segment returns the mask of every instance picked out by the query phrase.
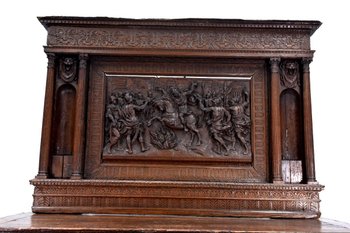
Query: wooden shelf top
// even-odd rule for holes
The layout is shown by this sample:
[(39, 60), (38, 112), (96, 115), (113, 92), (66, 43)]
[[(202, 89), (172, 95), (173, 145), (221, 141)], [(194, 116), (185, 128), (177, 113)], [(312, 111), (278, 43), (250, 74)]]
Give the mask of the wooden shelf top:
[(0, 219), (0, 232), (96, 232), (190, 232), (334, 232), (350, 232), (350, 224), (340, 222), (326, 219), (271, 219), (265, 218), (261, 219), (245, 218), (202, 217), (170, 216), (140, 215), (76, 215), (42, 214), (25, 213), (3, 218)]

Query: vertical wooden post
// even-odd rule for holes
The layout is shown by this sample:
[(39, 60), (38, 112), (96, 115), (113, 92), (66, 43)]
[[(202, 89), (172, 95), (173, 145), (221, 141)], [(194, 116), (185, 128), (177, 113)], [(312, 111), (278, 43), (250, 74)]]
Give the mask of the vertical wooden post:
[(314, 153), (313, 138), (312, 114), (311, 100), (310, 77), (309, 65), (313, 59), (310, 58), (302, 58), (303, 70), (303, 102), (304, 124), (304, 143), (305, 157), (306, 177), (307, 183), (310, 184), (317, 183), (315, 175)]
[(85, 144), (85, 123), (86, 107), (87, 85), (87, 64), (88, 54), (79, 54), (79, 72), (77, 89), (76, 110), (75, 122), (74, 135), (73, 156), (73, 160), (72, 173), (71, 179), (81, 179), (83, 176), (83, 160)]
[(47, 71), (47, 77), (46, 84), (45, 97), (43, 117), (43, 122), (41, 139), (40, 156), (39, 169), (38, 174), (35, 178), (42, 179), (48, 178), (49, 174), (50, 151), (51, 141), (50, 142), (52, 125), (53, 111), (54, 92), (55, 82), (55, 67), (56, 57), (54, 53), (47, 53), (48, 62)]
[(273, 173), (273, 183), (283, 183), (281, 171), (282, 167), (281, 160), (281, 136), (280, 113), (280, 77), (279, 68), (280, 58), (270, 58), (271, 70), (271, 146)]

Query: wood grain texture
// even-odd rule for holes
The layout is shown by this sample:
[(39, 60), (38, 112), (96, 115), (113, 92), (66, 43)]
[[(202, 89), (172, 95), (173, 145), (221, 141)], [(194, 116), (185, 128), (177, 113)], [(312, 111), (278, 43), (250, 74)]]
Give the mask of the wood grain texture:
[(315, 220), (281, 219), (269, 219), (235, 218), (205, 217), (163, 216), (139, 215), (69, 215), (47, 214), (21, 214), (0, 219), (0, 232), (61, 232), (65, 233), (70, 232), (90, 233), (97, 232), (265, 232), (269, 233), (274, 232), (330, 232), (334, 233), (339, 232), (350, 232), (350, 224), (326, 219)]
[(318, 21), (305, 21), (243, 20), (194, 19), (164, 20), (151, 19), (142, 20), (102, 18), (51, 17), (40, 17), (39, 21), (44, 25), (48, 32), (48, 37), (46, 51), (55, 52), (76, 52), (83, 49), (88, 54), (98, 54), (123, 55), (127, 54), (142, 55), (183, 56), (194, 55), (198, 56), (245, 57), (263, 57), (267, 58), (275, 56), (290, 57), (312, 57), (313, 53), (310, 49), (310, 35), (322, 24)]
[(319, 207), (319, 193), (324, 187), (319, 185), (285, 184), (278, 185), (274, 184), (260, 184), (216, 182), (186, 182), (164, 181), (88, 180), (42, 180), (38, 179), (30, 182), (35, 186), (33, 212), (40, 213), (107, 213), (111, 214), (122, 213), (135, 214), (139, 213), (146, 214), (159, 214), (209, 216), (232, 216), (288, 218), (316, 218), (320, 216)]
[[(185, 19), (178, 20), (90, 18), (78, 17), (39, 17), (48, 33), (45, 51), (48, 55), (47, 81), (40, 161), (38, 177), (30, 182), (35, 186), (33, 212), (40, 213), (157, 214), (164, 215), (225, 216), (291, 218), (316, 218), (320, 216), (319, 193), (324, 188), (316, 182), (314, 163), (309, 66), (314, 52), (310, 47), (310, 36), (322, 24), (318, 21)], [(288, 160), (289, 169), (282, 169), (282, 160)]]

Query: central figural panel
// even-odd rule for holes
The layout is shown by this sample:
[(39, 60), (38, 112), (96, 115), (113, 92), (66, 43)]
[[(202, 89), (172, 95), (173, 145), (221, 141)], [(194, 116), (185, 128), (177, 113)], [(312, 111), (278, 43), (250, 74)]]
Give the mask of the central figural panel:
[(261, 182), (267, 180), (267, 154), (268, 148), (264, 140), (267, 128), (266, 113), (266, 96), (265, 62), (253, 61), (246, 63), (241, 60), (216, 59), (211, 62), (199, 59), (118, 58), (116, 61), (106, 57), (100, 60), (92, 59), (89, 82), (90, 89), (88, 115), (85, 169), (85, 178), (94, 179), (117, 179), (193, 181), (218, 181)]
[(250, 89), (250, 77), (228, 77), (175, 76), (137, 75), (124, 75), (106, 74), (107, 86), (107, 97), (105, 113), (105, 131), (103, 156), (110, 158), (121, 156), (135, 157), (140, 156), (150, 156), (162, 153), (163, 157), (174, 157), (183, 158), (196, 156), (207, 157), (230, 157), (251, 159), (251, 148)]

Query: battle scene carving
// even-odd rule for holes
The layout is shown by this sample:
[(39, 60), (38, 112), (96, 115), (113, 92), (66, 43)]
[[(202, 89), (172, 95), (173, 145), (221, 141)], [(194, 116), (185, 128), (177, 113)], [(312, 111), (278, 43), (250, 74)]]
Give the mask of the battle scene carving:
[(219, 79), (204, 77), (195, 77), (189, 78), (164, 76), (160, 78), (155, 76), (140, 77), (112, 76), (108, 77), (105, 116), (105, 138), (104, 155), (126, 155), (153, 154), (161, 150), (162, 152), (198, 155), (205, 156), (236, 156), (240, 157), (251, 156), (251, 129), (250, 106), (250, 83), (249, 78), (224, 77)]

